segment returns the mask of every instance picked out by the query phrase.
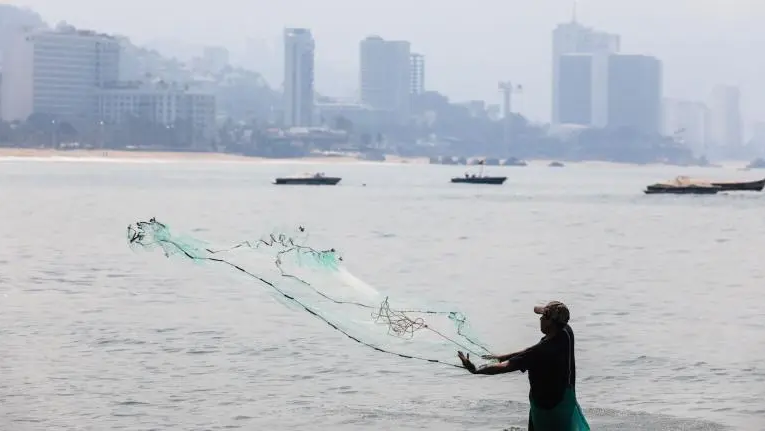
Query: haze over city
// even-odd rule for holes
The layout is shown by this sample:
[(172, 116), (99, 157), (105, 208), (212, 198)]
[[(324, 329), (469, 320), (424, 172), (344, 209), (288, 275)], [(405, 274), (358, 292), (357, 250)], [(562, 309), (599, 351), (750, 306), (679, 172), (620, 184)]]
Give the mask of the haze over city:
[[(454, 100), (484, 99), (491, 103), (501, 103), (496, 81), (507, 80), (523, 85), (524, 92), (514, 100), (514, 109), (534, 121), (549, 122), (551, 107), (551, 31), (558, 24), (572, 19), (572, 0), (511, 1), (504, 2), (481, 0), (466, 3), (447, 0), (412, 2), (390, 0), (385, 2), (337, 0), (283, 0), (278, 2), (231, 0), (199, 3), (168, 0), (94, 3), (86, 0), (20, 0), (11, 3), (32, 8), (51, 24), (63, 20), (75, 26), (128, 36), (136, 43), (151, 45), (165, 54), (188, 58), (205, 45), (223, 45), (230, 49), (232, 62), (260, 71), (274, 88), (282, 86), (282, 32), (284, 27), (310, 27), (316, 42), (316, 89), (323, 94), (352, 97), (358, 93), (358, 41), (369, 35), (411, 41), (413, 51), (425, 54), (427, 63), (427, 89), (444, 93)], [(765, 3), (755, 0), (670, 0), (666, 1), (582, 0), (577, 4), (577, 20), (585, 25), (621, 36), (621, 52), (652, 55), (663, 61), (664, 97), (707, 101), (715, 84), (737, 85), (741, 90), (741, 108), (747, 137), (754, 122), (765, 119), (765, 85), (760, 78), (765, 70), (765, 58), (756, 54), (765, 51)]]
[(175, 0), (0, 0), (0, 342), (3, 346), (0, 431), (68, 429), (203, 429), (371, 431), (472, 430), (765, 430), (765, 310), (762, 306), (765, 164), (765, 0), (224, 0), (199, 2)]

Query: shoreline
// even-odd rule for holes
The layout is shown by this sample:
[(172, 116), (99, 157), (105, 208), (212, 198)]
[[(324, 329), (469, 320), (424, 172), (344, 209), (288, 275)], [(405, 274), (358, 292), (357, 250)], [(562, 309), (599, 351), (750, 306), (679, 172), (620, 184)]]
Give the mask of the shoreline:
[[(211, 152), (189, 152), (122, 150), (78, 149), (69, 150), (38, 148), (24, 148), (0, 147), (0, 162), (7, 161), (62, 161), (75, 162), (82, 161), (105, 162), (157, 163), (216, 162), (262, 164), (412, 164), (416, 165), (429, 164), (429, 157), (406, 157), (387, 155), (385, 161), (364, 160), (352, 155), (313, 156), (289, 158), (270, 158)], [(713, 166), (676, 166), (680, 169), (717, 168), (745, 170), (746, 162), (740, 161), (722, 161)], [(592, 160), (588, 161), (564, 162), (564, 165), (574, 165), (595, 167), (620, 165), (624, 166), (642, 166), (635, 164)], [(555, 160), (539, 159), (526, 160), (530, 166), (545, 166)], [(465, 168), (477, 168), (477, 165), (442, 165), (435, 166), (461, 166)], [(643, 166), (664, 166), (660, 162)], [(489, 166), (493, 168), (504, 166)]]
[(88, 150), (81, 149), (65, 150), (28, 148), (0, 148), (0, 160), (12, 160), (29, 161), (40, 160), (83, 161), (92, 160), (105, 161), (157, 162), (233, 162), (269, 164), (290, 163), (378, 163), (415, 164), (428, 163), (428, 157), (402, 157), (387, 155), (385, 161), (362, 160), (350, 155), (334, 156), (314, 156), (290, 158), (274, 158), (254, 157), (235, 154), (208, 152), (135, 151), (125, 150), (102, 150), (98, 149)]

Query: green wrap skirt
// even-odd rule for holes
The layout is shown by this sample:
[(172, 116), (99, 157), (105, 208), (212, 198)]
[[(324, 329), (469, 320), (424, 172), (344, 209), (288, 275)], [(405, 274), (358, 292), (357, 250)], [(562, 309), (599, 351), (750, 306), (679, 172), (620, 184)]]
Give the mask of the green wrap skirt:
[(531, 407), (529, 421), (529, 431), (589, 431), (590, 427), (577, 401), (573, 388), (568, 388), (564, 394), (563, 398), (553, 409), (544, 409), (536, 406), (533, 400), (530, 400)]

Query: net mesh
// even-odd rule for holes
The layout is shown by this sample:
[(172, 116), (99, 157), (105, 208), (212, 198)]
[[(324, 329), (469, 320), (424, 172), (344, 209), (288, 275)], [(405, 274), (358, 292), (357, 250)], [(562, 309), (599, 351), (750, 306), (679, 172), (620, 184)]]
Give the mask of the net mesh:
[(352, 340), (381, 352), (405, 358), (460, 367), (456, 354), (457, 349), (470, 353), (476, 358), (492, 354), (488, 346), (472, 334), (466, 317), (462, 312), (451, 310), (438, 310), (419, 306), (413, 301), (398, 297), (395, 299), (359, 279), (344, 268), (342, 256), (333, 248), (319, 249), (308, 245), (308, 233), (302, 226), (287, 232), (275, 231), (256, 240), (243, 241), (226, 248), (215, 248), (195, 237), (174, 234), (167, 225), (153, 218), (131, 224), (127, 230), (128, 243), (133, 250), (161, 250), (166, 257), (181, 258), (191, 262), (216, 264), (231, 270), (239, 271), (265, 288), (275, 299), (291, 308), (307, 312)]

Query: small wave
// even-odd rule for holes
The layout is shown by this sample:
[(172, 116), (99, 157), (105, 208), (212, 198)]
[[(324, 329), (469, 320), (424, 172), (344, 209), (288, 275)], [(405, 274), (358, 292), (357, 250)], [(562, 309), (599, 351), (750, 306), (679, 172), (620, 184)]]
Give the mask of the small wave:
[(149, 403), (145, 402), (130, 400), (126, 401), (118, 402), (116, 404), (119, 406), (131, 406), (146, 405), (150, 405)]

